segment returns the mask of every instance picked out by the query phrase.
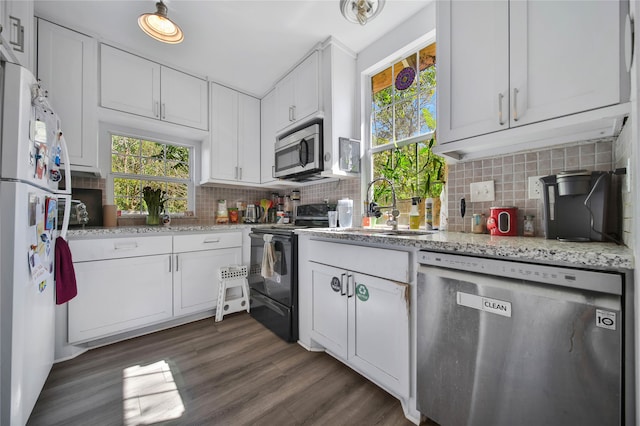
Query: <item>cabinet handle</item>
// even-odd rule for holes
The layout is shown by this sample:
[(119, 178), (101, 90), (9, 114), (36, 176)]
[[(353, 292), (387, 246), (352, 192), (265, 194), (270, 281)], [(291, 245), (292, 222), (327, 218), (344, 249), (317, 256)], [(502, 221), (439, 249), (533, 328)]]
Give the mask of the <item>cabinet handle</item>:
[(517, 96), (518, 92), (519, 92), (517, 88), (514, 88), (513, 91), (514, 95), (513, 106), (513, 118), (516, 122), (519, 120), (517, 108)]
[(170, 254), (169, 259), (169, 273), (173, 272), (172, 271), (172, 257)]
[(272, 176), (270, 177), (275, 178), (275, 166), (276, 165), (272, 166)]
[(296, 108), (294, 104), (291, 108), (292, 112), (292, 120), (290, 121), (295, 121), (296, 119), (295, 108)]
[(161, 111), (162, 119), (166, 119), (166, 104), (164, 103), (162, 103), (161, 107)]
[(292, 108), (290, 105), (289, 110), (289, 121), (292, 121)]
[(242, 180), (242, 167), (239, 167), (239, 173), (238, 180)]
[(498, 96), (498, 104), (499, 110), (498, 108), (499, 116), (499, 125), (504, 125), (503, 116), (503, 101), (504, 95), (501, 93), (499, 93)]
[(234, 179), (236, 179), (237, 181), (238, 177), (238, 168), (236, 165), (234, 175)]
[(344, 296), (348, 294), (345, 291), (344, 280), (346, 275), (347, 275), (346, 273), (342, 273), (341, 276), (340, 285), (341, 295)]
[(155, 117), (159, 118), (159, 114), (158, 110), (159, 106), (159, 102), (157, 101), (155, 101), (153, 105), (153, 113)]
[(136, 242), (132, 242), (134, 243), (115, 244), (114, 247), (115, 250), (129, 250), (137, 248), (138, 246)]
[[(355, 292), (355, 279), (353, 275), (352, 274), (348, 274), (347, 277), (347, 297), (350, 298), (354, 296)], [(351, 294), (349, 294), (349, 292), (350, 284), (351, 282)]]
[(219, 238), (215, 239), (206, 239), (202, 242), (206, 244), (211, 243), (216, 243), (220, 242), (220, 239)]
[(179, 270), (179, 255), (176, 254), (176, 260), (175, 271), (178, 272)]

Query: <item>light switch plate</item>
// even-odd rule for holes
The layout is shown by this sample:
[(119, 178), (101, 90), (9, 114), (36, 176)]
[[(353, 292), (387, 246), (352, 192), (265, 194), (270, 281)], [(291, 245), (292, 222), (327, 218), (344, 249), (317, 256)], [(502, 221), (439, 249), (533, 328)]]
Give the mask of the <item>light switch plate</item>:
[(495, 201), (495, 195), (494, 182), (492, 179), (491, 181), (477, 182), (471, 183), (470, 186), (471, 202)]
[(530, 176), (528, 179), (528, 199), (543, 199), (543, 186), (541, 181), (540, 183), (540, 178), (544, 176)]

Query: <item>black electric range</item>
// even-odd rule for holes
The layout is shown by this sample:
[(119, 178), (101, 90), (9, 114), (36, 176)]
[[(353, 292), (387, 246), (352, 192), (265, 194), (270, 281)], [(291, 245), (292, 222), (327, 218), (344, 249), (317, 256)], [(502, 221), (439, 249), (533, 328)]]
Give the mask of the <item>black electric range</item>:
[[(298, 205), (296, 217), (293, 225), (281, 225), (254, 227), (249, 235), (251, 240), (250, 270), (248, 279), (250, 288), (250, 315), (256, 319), (284, 340), (290, 342), (295, 342), (298, 338), (298, 277), (297, 264), (298, 258), (296, 229), (314, 227), (328, 227), (328, 210), (335, 210), (335, 204), (323, 204)], [(262, 268), (265, 244), (272, 244), (275, 261), (272, 270)]]

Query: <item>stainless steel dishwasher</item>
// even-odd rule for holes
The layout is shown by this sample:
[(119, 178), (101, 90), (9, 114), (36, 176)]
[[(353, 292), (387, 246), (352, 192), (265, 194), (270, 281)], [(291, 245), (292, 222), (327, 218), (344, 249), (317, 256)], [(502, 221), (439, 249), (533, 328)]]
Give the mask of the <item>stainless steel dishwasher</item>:
[[(624, 371), (623, 327), (623, 275), (466, 256), (446, 253), (420, 252), (418, 256), (417, 357), (417, 406), (422, 414), (444, 426), (473, 425), (546, 425), (622, 425), (624, 420), (624, 376), (633, 381), (633, 371)], [(632, 407), (628, 407), (625, 424), (633, 424)], [(627, 383), (627, 387), (633, 395), (633, 383)]]

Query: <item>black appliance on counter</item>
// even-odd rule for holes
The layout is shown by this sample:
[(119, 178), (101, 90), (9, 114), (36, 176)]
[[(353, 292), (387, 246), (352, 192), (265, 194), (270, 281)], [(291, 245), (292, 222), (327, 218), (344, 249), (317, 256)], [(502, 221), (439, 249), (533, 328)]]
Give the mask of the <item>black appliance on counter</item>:
[[(250, 269), (248, 278), (250, 289), (250, 315), (283, 339), (289, 342), (296, 342), (298, 338), (298, 304), (297, 237), (294, 229), (314, 227), (328, 227), (328, 210), (335, 210), (335, 204), (323, 204), (298, 205), (294, 225), (253, 227), (249, 235), (251, 240)], [(262, 276), (262, 261), (264, 253), (265, 235), (271, 235), (271, 241), (275, 254), (275, 261), (273, 275), (267, 278)]]

